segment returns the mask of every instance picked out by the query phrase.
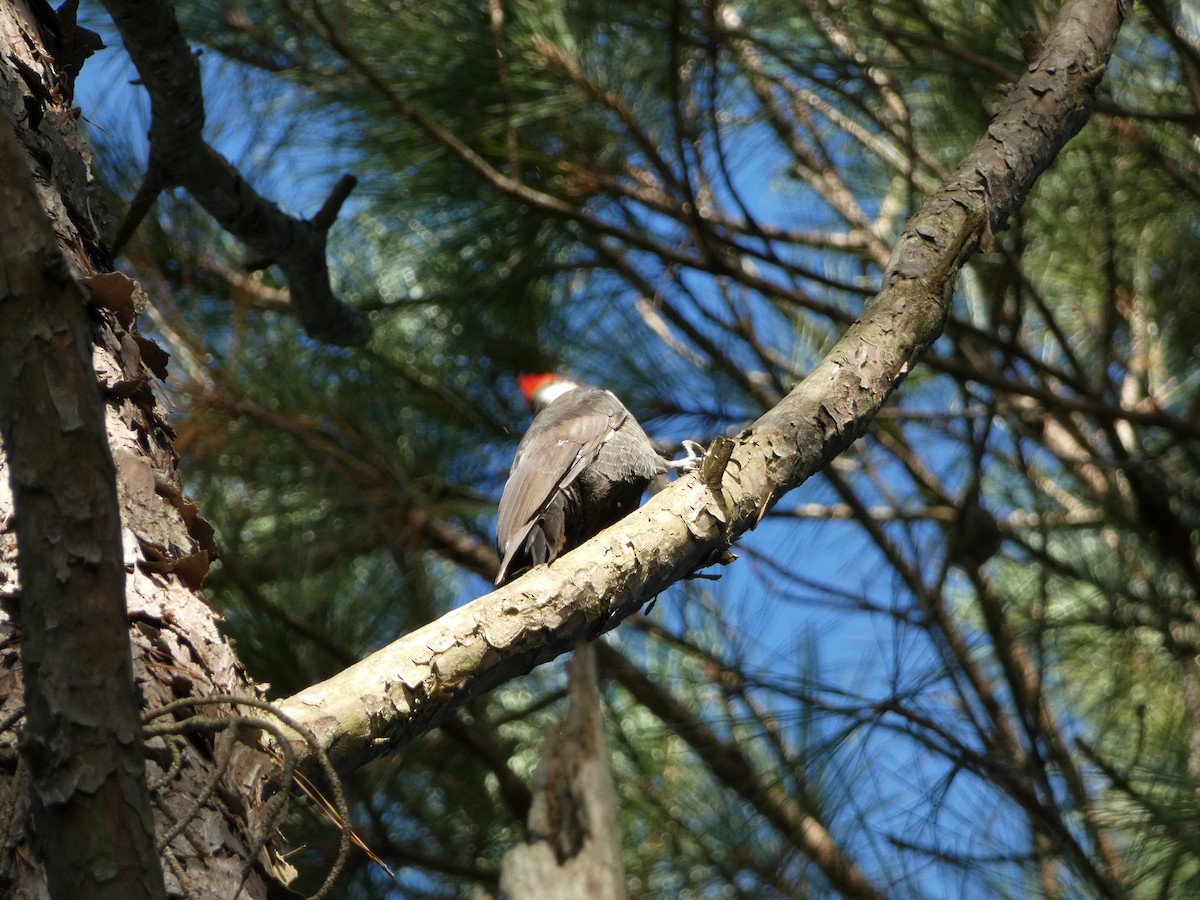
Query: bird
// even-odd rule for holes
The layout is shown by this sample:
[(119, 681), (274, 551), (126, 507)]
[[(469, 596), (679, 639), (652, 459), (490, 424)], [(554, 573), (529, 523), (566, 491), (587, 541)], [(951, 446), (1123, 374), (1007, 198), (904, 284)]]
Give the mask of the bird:
[(702, 458), (702, 448), (692, 440), (683, 442), (687, 456), (672, 462), (660, 454), (632, 414), (611, 391), (584, 385), (558, 373), (522, 374), (517, 383), (536, 415), (520, 442), (497, 511), (497, 546), (502, 560), (495, 583), (500, 586), (535, 566), (548, 563), (612, 525), (636, 507), (652, 479), (672, 469), (693, 470)]

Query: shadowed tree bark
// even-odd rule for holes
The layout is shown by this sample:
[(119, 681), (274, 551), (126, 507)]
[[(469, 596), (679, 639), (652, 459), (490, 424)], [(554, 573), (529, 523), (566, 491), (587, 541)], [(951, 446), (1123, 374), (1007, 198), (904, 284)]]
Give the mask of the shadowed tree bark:
[(179, 700), (256, 692), (216, 628), (216, 617), (197, 592), (213, 548), (210, 529), (180, 489), (170, 431), (151, 384), (165, 373), (166, 354), (131, 327), (146, 298), (126, 277), (111, 272), (99, 235), (109, 218), (91, 180), (63, 67), (83, 60), (71, 9), (60, 18), (41, 3), (1, 3), (0, 26), (8, 50), (0, 61), (0, 389), (0, 524), (0, 894), (17, 897), (159, 897), (169, 895), (232, 897), (244, 881), (244, 896), (261, 898), (286, 883), (290, 869), (273, 854), (275, 807), (262, 802), (261, 783), (274, 764), (244, 744), (228, 703), (199, 709), (211, 722), (190, 721), (191, 706), (156, 718), (157, 736), (145, 741), (140, 714)]
[(0, 188), (5, 198), (0, 217), (4, 295), (0, 300), (0, 428), (12, 490), (20, 582), (21, 660), (25, 678), (25, 717), (21, 756), (26, 765), (39, 851), (44, 860), (53, 896), (164, 897), (142, 755), (141, 733), (124, 608), (125, 584), (115, 470), (105, 431), (104, 410), (91, 359), (91, 329), (82, 289), (62, 252), (36, 194), (24, 149), (9, 126), (0, 130)]

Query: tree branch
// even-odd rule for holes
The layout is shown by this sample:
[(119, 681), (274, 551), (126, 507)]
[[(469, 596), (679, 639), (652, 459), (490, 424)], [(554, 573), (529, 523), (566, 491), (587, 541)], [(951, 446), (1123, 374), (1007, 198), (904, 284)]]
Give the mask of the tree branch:
[(1123, 0), (1074, 0), (1067, 4), (1045, 42), (1043, 54), (1016, 86), (988, 130), (941, 190), (929, 198), (901, 234), (884, 277), (884, 287), (825, 359), (792, 393), (740, 435), (722, 484), (707, 487), (696, 474), (682, 479), (623, 521), (548, 567), (540, 568), (406, 636), (327, 681), (311, 687), (280, 704), (289, 715), (309, 726), (339, 764), (356, 766), (437, 725), (457, 704), (611, 629), (675, 581), (718, 559), (732, 541), (756, 525), (768, 508), (863, 434), (872, 418), (944, 328), (957, 272), (1019, 206), (1037, 178), (1086, 119), (1128, 6)]
[(139, 209), (142, 216), (162, 188), (181, 185), (230, 233), (253, 249), (263, 265), (277, 263), (288, 281), (293, 308), (304, 330), (315, 339), (339, 345), (362, 346), (370, 338), (370, 326), (364, 313), (343, 304), (333, 293), (326, 261), (326, 237), (338, 210), (355, 185), (355, 179), (347, 174), (338, 182), (320, 211), (309, 221), (293, 218), (256, 192), (227, 160), (203, 140), (205, 114), (199, 66), (180, 29), (172, 8), (166, 0), (104, 0), (151, 99), (150, 166), (130, 219), (135, 223)]

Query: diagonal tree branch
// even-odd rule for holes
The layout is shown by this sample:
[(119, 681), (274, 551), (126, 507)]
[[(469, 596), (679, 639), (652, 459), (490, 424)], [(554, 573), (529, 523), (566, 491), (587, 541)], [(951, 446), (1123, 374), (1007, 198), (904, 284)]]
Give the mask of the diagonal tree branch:
[(727, 466), (707, 466), (680, 481), (621, 522), (547, 568), (540, 568), (400, 639), (347, 670), (282, 702), (285, 712), (310, 727), (341, 766), (359, 765), (432, 728), (462, 701), (533, 668), (610, 629), (677, 580), (720, 559), (732, 541), (755, 526), (774, 503), (851, 444), (942, 331), (958, 271), (1022, 203), (1037, 177), (1085, 122), (1128, 6), (1123, 0), (1073, 0), (1064, 7), (1037, 62), (1032, 63), (987, 130), (944, 187), (928, 199), (901, 234), (884, 277), (884, 287), (820, 365), (779, 404), (738, 436)]
[(311, 337), (334, 344), (360, 347), (370, 338), (370, 326), (364, 313), (343, 304), (333, 293), (326, 261), (326, 237), (338, 211), (356, 183), (352, 176), (342, 177), (321, 209), (310, 221), (293, 218), (256, 192), (227, 160), (203, 140), (205, 114), (199, 66), (179, 27), (172, 8), (166, 0), (104, 0), (151, 99), (150, 161), (146, 178), (131, 207), (130, 221), (134, 227), (164, 187), (182, 186), (230, 233), (251, 247), (266, 264), (277, 263), (288, 281), (292, 304), (299, 321)]
[(884, 287), (826, 358), (793, 392), (738, 437), (727, 469), (706, 480), (704, 471), (688, 476), (618, 524), (547, 568), (539, 569), (405, 637), (336, 676), (283, 702), (286, 712), (313, 728), (342, 765), (358, 765), (438, 724), (460, 701), (524, 672), (609, 629), (680, 578), (719, 559), (735, 537), (755, 527), (770, 506), (851, 444), (943, 329), (957, 272), (1022, 203), (1037, 177), (1085, 121), (1128, 6), (1119, 0), (1074, 0), (1064, 7), (1038, 61), (1031, 65), (984, 135), (941, 190), (929, 198), (901, 234), (884, 277)]

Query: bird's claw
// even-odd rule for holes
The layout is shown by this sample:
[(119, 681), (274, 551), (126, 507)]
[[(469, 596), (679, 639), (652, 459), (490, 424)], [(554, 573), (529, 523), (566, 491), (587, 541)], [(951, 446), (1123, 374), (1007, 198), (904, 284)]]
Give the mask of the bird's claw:
[(680, 443), (687, 455), (683, 458), (669, 462), (669, 468), (690, 472), (695, 471), (699, 466), (705, 455), (704, 447), (695, 441), (685, 440)]

